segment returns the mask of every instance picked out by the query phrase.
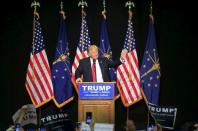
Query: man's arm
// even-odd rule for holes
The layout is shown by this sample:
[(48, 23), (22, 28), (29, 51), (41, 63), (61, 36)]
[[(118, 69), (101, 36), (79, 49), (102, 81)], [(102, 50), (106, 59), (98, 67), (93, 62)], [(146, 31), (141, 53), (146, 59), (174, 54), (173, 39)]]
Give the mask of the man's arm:
[(108, 61), (108, 66), (110, 67), (114, 67), (114, 68), (125, 62), (126, 54), (127, 54), (127, 50), (123, 49), (125, 50), (122, 50), (121, 55), (119, 60), (114, 61), (107, 59)]
[(113, 68), (111, 67), (115, 68), (121, 64), (123, 63), (119, 60), (115, 60), (115, 61), (107, 59), (106, 57), (105, 60), (108, 64), (108, 67)]
[(75, 73), (76, 83), (82, 82), (81, 76), (83, 71), (82, 70), (82, 61), (80, 59), (79, 65)]

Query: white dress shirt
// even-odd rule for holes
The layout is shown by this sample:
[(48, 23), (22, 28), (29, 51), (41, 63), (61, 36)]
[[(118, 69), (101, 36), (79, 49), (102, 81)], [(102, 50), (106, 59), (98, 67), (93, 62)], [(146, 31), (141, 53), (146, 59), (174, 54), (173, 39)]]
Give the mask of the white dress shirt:
[[(96, 64), (95, 62), (96, 66), (96, 82), (103, 82), (103, 79), (101, 69), (97, 58), (96, 60)], [(90, 58), (91, 63), (91, 67), (92, 67), (93, 61), (93, 60), (94, 59)]]

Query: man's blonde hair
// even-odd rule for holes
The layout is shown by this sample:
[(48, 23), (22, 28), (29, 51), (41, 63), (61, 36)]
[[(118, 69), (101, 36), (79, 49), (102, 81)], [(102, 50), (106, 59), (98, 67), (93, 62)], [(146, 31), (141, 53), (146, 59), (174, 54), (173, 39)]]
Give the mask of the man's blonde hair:
[(94, 50), (92, 49), (98, 50), (98, 47), (95, 45), (90, 45), (88, 49), (88, 53), (91, 51), (89, 50)]

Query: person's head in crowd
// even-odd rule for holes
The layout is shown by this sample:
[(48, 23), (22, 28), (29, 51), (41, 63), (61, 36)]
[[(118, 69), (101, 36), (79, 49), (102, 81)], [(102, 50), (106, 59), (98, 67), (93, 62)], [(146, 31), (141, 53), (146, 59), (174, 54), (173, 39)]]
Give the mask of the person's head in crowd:
[(198, 131), (198, 123), (197, 123), (195, 124), (194, 125), (194, 131)]
[(162, 131), (162, 129), (161, 125), (157, 123), (154, 130), (157, 131)]
[(133, 120), (127, 120), (126, 122), (126, 126), (125, 127), (126, 131), (136, 131), (136, 128), (134, 123)]

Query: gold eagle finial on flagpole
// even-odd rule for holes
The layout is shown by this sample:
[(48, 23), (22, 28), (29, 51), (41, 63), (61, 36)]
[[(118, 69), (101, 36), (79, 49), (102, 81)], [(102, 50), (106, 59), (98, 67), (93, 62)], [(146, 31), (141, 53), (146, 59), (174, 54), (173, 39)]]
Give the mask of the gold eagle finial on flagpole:
[(35, 1), (35, 0), (31, 3), (31, 7), (34, 7), (34, 13), (38, 12), (37, 11), (37, 7), (40, 7), (40, 3)]
[[(83, 21), (83, 16), (86, 16), (86, 14), (84, 10), (85, 6), (88, 7), (88, 5), (86, 1), (81, 0), (80, 2), (79, 0), (78, 7), (81, 6), (82, 10), (81, 9), (82, 17), (82, 23)], [(84, 32), (82, 32), (82, 48), (82, 52), (84, 49)], [(83, 27), (84, 27), (82, 24), (82, 29), (81, 30), (83, 31), (84, 30)]]
[(84, 6), (88, 7), (88, 5), (86, 1), (81, 0), (80, 2), (79, 0), (78, 6), (81, 6), (82, 10), (86, 7)]
[(154, 22), (153, 11), (152, 2), (151, 0), (150, 7), (150, 12), (149, 17), (151, 18), (152, 22)]
[(32, 43), (33, 49), (32, 53), (34, 54), (34, 36), (35, 22), (35, 16), (36, 14), (39, 18), (39, 14), (37, 12), (37, 7), (40, 7), (40, 3), (39, 2), (35, 2), (37, 1), (35, 0), (31, 3), (31, 8), (34, 8), (34, 16), (33, 29), (33, 42)]
[(106, 4), (105, 0), (103, 0), (103, 9), (102, 14), (104, 18), (105, 20), (106, 18)]
[(66, 18), (65, 13), (63, 9), (63, 2), (61, 0), (60, 9), (60, 13), (63, 17), (64, 21)]
[[(32, 54), (31, 57), (34, 57), (32, 55), (34, 55), (35, 49), (35, 39), (34, 41), (35, 33), (35, 14), (38, 18), (39, 16), (39, 14), (37, 12), (37, 7), (40, 7), (40, 3), (39, 2), (35, 2), (37, 1), (35, 0), (31, 3), (31, 8), (34, 7), (34, 12), (33, 27), (33, 34), (32, 49)], [(31, 70), (35, 70), (35, 60), (33, 59), (32, 61), (33, 65), (33, 69)], [(31, 74), (33, 81), (35, 80), (35, 76), (34, 73), (31, 73)]]
[(132, 17), (132, 13), (131, 8), (133, 7), (134, 9), (135, 5), (134, 2), (128, 1), (125, 3), (125, 7), (128, 7), (129, 11), (127, 12), (129, 12), (129, 16)]
[(150, 7), (150, 13), (152, 16), (152, 2), (151, 0)]

